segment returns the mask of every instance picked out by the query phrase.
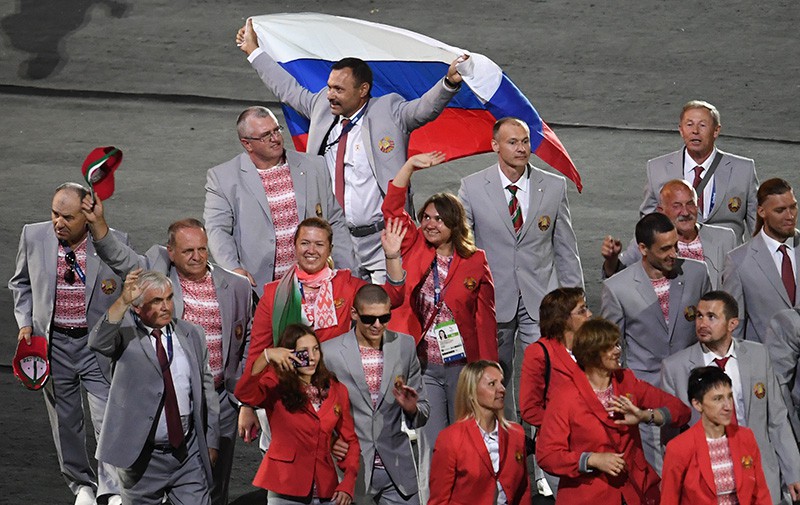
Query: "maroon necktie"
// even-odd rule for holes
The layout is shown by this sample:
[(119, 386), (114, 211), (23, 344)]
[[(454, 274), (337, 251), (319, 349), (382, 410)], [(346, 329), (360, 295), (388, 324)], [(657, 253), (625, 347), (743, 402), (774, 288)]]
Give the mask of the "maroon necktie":
[(338, 141), (335, 163), (335, 197), (344, 213), (345, 205), (344, 195), (345, 187), (344, 162), (346, 147), (349, 131), (345, 130), (346, 126), (350, 123), (350, 119), (343, 119), (341, 122), (344, 133), (341, 134)]
[(159, 329), (153, 329), (152, 334), (155, 339), (157, 357), (162, 371), (164, 386), (164, 413), (166, 417), (167, 428), (170, 445), (174, 448), (180, 447), (184, 440), (184, 434), (177, 399), (170, 368), (170, 363), (161, 341), (162, 331)]
[(786, 245), (782, 244), (778, 249), (782, 254), (781, 276), (785, 288), (792, 306), (796, 305), (796, 291), (795, 276), (792, 267), (791, 260), (788, 254)]
[[(702, 166), (697, 166), (693, 169), (695, 173), (694, 179), (692, 185), (696, 191), (702, 180), (701, 175), (704, 169)], [(700, 217), (704, 216), (703, 197), (703, 191), (697, 191), (697, 205)]]
[(523, 224), (523, 220), (519, 203), (516, 194), (519, 188), (516, 185), (512, 184), (507, 186), (507, 188), (510, 192), (512, 196), (508, 203), (509, 211), (515, 232), (518, 234)]
[[(722, 358), (714, 358), (715, 364), (724, 371), (727, 363), (731, 357), (729, 356)], [(732, 410), (732, 418), (731, 425), (738, 425), (738, 420), (736, 414), (736, 404), (734, 399)]]

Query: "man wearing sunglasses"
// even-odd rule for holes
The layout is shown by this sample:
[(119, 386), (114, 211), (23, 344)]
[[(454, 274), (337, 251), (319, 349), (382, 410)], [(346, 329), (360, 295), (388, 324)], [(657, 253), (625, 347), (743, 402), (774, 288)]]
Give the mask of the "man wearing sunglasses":
[(208, 170), (204, 214), (210, 251), (218, 264), (248, 278), (257, 296), (262, 295), (265, 284), (282, 278), (294, 262), (294, 233), (299, 223), (310, 216), (326, 219), (332, 226), (334, 237), (333, 259), (337, 268), (357, 269), (352, 243), (341, 208), (334, 198), (330, 177), (322, 157), (310, 154), (287, 151), (284, 146), (283, 128), (269, 109), (256, 105), (242, 112), (237, 121), (237, 131), (240, 142), (245, 151), (234, 158)]
[[(120, 295), (122, 280), (97, 257), (80, 204), (89, 192), (77, 183), (64, 183), (57, 188), (52, 199), (51, 221), (26, 225), (23, 229), (18, 251), (15, 272), (8, 285), (14, 296), (15, 317), (19, 326), (18, 345), (29, 345), (31, 334), (48, 337), (52, 380), (43, 389), (61, 471), (75, 497), (75, 503), (88, 505), (105, 495), (109, 504), (120, 503), (116, 471), (109, 465), (100, 462), (97, 473), (93, 470), (87, 455), (81, 385), (86, 390), (95, 438), (99, 435), (109, 390), (109, 360), (92, 352), (87, 345), (88, 331)], [(110, 234), (121, 243), (128, 244), (127, 235), (111, 229)]]
[[(429, 405), (424, 393), (415, 341), (411, 336), (386, 330), (386, 326), (391, 317), (391, 302), (389, 296), (381, 286), (368, 284), (360, 288), (356, 294), (351, 312), (354, 328), (343, 335), (322, 343), (323, 358), (328, 369), (335, 373), (338, 380), (347, 386), (363, 459), (356, 485), (354, 501), (360, 503), (403, 504), (419, 504), (417, 475), (410, 443), (401, 433), (403, 422), (410, 429), (420, 428), (428, 421)], [(339, 441), (334, 447), (334, 455), (341, 459), (346, 453)]]

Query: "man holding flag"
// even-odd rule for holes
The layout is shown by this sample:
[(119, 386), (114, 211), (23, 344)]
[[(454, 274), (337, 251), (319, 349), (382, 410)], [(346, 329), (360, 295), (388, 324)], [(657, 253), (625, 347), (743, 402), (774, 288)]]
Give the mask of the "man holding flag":
[(409, 137), (412, 131), (435, 119), (459, 90), (462, 80), (455, 65), (469, 56), (458, 57), (449, 67), (446, 76), (418, 99), (407, 101), (398, 94), (392, 93), (378, 97), (371, 97), (372, 71), (367, 63), (357, 58), (345, 58), (333, 64), (326, 87), (314, 93), (302, 85), (267, 53), (261, 48), (252, 21), (248, 21), (237, 33), (236, 41), (269, 90), (278, 98), (310, 121), (306, 152), (323, 155), (333, 180), (335, 196), (344, 210), (347, 224), (353, 239), (355, 252), (361, 265), (361, 275), (381, 284), (385, 277), (385, 263), (381, 246), (380, 233), (384, 226), (381, 207), (389, 182), (407, 159)]

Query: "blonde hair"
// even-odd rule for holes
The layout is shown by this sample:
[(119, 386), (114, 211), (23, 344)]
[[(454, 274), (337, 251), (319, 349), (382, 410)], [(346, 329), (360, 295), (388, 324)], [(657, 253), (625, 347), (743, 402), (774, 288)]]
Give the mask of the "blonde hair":
[[(503, 375), (502, 367), (496, 362), (488, 360), (479, 360), (467, 364), (462, 370), (459, 376), (456, 393), (455, 404), (456, 419), (460, 420), (474, 418), (477, 408), (477, 386), (484, 373), (487, 368), (495, 368)], [(499, 425), (507, 429), (511, 424), (506, 420), (502, 408), (495, 415)]]

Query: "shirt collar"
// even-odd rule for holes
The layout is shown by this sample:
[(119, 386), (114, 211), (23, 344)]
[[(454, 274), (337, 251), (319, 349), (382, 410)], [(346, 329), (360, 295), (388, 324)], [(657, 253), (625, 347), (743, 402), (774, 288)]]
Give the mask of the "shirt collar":
[(736, 347), (736, 341), (737, 340), (733, 339), (729, 348), (727, 352), (723, 356), (719, 356), (714, 353), (708, 349), (705, 345), (701, 343), (701, 349), (703, 353), (704, 362), (707, 366), (713, 363), (714, 359), (721, 358), (731, 357), (737, 360)]
[(700, 164), (696, 163), (694, 159), (691, 158), (686, 151), (686, 148), (684, 147), (683, 155), (684, 165), (684, 174), (689, 173), (694, 174), (694, 168), (697, 166), (703, 166), (703, 173), (708, 170), (713, 161), (716, 156), (717, 151), (716, 147), (714, 147), (708, 157)]
[(781, 245), (786, 245), (788, 254), (792, 252), (793, 250), (793, 241), (787, 238), (784, 242), (780, 242), (769, 236), (765, 232), (763, 226), (759, 232), (765, 243), (769, 249), (770, 253), (775, 254), (778, 250)]
[(517, 186), (519, 191), (526, 193), (529, 191), (530, 169), (526, 168), (525, 172), (521, 178), (515, 182), (511, 182), (506, 176), (500, 168), (499, 163), (497, 167), (500, 178), (501, 185), (505, 190), (509, 185), (513, 184)]
[(495, 420), (494, 429), (490, 432), (485, 432), (476, 419), (475, 421), (484, 439), (488, 438), (494, 440), (496, 440), (498, 436), (498, 423), (496, 419)]

